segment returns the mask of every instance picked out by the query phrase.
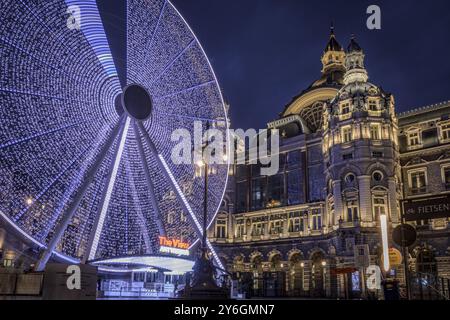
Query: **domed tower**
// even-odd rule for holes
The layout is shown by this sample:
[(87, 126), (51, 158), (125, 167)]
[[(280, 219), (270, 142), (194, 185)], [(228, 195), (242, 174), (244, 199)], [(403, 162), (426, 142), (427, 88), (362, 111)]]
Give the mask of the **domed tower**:
[(368, 81), (369, 77), (364, 65), (365, 54), (353, 36), (345, 54), (345, 66), (344, 85), (333, 100), (325, 107), (324, 114), (323, 149), (327, 182), (328, 210), (331, 214), (330, 225), (336, 228), (377, 227), (380, 215), (386, 214), (392, 223), (399, 223), (398, 201), (400, 196), (400, 191), (398, 181), (400, 174), (399, 161), (399, 152), (397, 136), (397, 121), (394, 109), (394, 97)]
[[(321, 79), (322, 81), (326, 79), (328, 83), (337, 82), (338, 84), (341, 80), (345, 72), (345, 68), (344, 64), (345, 60), (345, 52), (337, 40), (334, 32), (334, 28), (332, 25), (330, 32), (330, 38), (321, 59), (323, 66), (322, 73), (323, 77)], [(319, 84), (320, 80), (314, 84)]]
[(345, 66), (345, 51), (339, 43), (336, 37), (333, 25), (330, 31), (329, 39), (321, 57), (322, 67), (320, 78), (313, 82), (308, 88), (304, 90), (289, 103), (281, 114), (282, 118), (297, 116), (302, 117), (311, 133), (315, 133), (322, 130), (323, 120), (323, 115), (324, 103), (334, 98), (339, 90), (344, 84), (344, 75), (346, 71)]

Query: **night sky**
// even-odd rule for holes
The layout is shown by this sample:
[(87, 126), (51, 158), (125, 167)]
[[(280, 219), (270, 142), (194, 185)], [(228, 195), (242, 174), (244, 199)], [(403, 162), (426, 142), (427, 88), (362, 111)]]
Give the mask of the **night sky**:
[[(450, 100), (450, 0), (416, 1), (317, 0), (171, 0), (193, 29), (203, 46), (218, 77), (225, 98), (231, 105), (231, 119), (233, 128), (265, 128), (267, 122), (276, 119), (287, 103), (320, 76), (321, 65), (320, 58), (329, 37), (330, 22), (334, 21), (337, 38), (341, 44), (346, 47), (353, 32), (366, 54), (366, 64), (371, 82), (381, 86), (396, 96), (397, 112), (443, 101)], [(382, 12), (382, 30), (372, 31), (366, 28), (366, 8), (372, 4), (380, 5)], [(113, 10), (110, 2), (122, 2), (122, 0), (109, 0), (105, 10)]]

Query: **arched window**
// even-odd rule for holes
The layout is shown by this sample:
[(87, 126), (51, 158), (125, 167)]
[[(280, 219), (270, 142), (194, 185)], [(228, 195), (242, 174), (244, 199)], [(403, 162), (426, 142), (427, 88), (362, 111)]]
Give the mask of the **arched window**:
[(384, 174), (380, 171), (374, 171), (372, 175), (372, 179), (376, 182), (381, 182), (384, 178)]
[(346, 184), (350, 185), (354, 183), (356, 180), (356, 176), (352, 173), (350, 173), (345, 176), (344, 180), (346, 183)]

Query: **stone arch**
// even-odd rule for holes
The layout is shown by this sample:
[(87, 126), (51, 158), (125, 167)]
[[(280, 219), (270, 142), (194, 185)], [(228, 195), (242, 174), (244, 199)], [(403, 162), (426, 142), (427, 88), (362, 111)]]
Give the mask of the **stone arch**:
[(250, 261), (252, 269), (258, 271), (258, 272), (262, 271), (263, 267), (263, 255), (262, 253), (258, 251), (255, 251), (250, 254)]
[(366, 174), (371, 177), (372, 177), (373, 172), (377, 171), (381, 171), (384, 175), (385, 178), (392, 177), (394, 174), (393, 170), (385, 165), (379, 162), (375, 162), (367, 167), (366, 172)]
[(416, 271), (423, 274), (427, 274), (436, 275), (438, 271), (438, 264), (436, 258), (438, 252), (433, 247), (425, 245), (419, 248), (416, 252), (416, 257), (415, 261), (416, 265)]
[(281, 252), (277, 250), (272, 250), (272, 251), (268, 253), (268, 260), (270, 264), (270, 268), (274, 271), (278, 271), (282, 269), (283, 256)]
[(271, 250), (268, 254), (267, 252), (267, 260), (270, 261), (274, 256), (278, 255), (282, 257), (283, 257), (283, 255), (279, 250), (275, 249)]
[(249, 256), (249, 259), (251, 263), (254, 263), (254, 260), (258, 258), (262, 258), (260, 259), (263, 260), (263, 255), (262, 253), (258, 251), (256, 251), (252, 252)]
[(322, 254), (324, 258), (328, 256), (327, 255), (325, 251), (322, 248), (316, 247), (308, 251), (308, 254), (309, 260), (313, 260), (314, 256), (319, 253)]
[(300, 256), (301, 259), (304, 259), (304, 255), (302, 251), (298, 249), (291, 249), (287, 254), (287, 260), (290, 261), (291, 261), (293, 257), (297, 255)]
[(357, 176), (359, 176), (363, 175), (361, 168), (351, 164), (347, 164), (347, 165), (339, 170), (338, 177), (341, 180), (343, 180), (345, 176), (349, 173), (353, 173)]

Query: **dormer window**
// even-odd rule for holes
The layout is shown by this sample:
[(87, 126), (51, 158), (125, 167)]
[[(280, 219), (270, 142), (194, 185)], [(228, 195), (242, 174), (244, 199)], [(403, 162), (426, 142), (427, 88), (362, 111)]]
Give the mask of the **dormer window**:
[(411, 149), (416, 149), (421, 147), (421, 139), (420, 130), (415, 130), (407, 133), (407, 135), (408, 147)]
[(442, 142), (449, 142), (450, 140), (450, 122), (446, 122), (448, 123), (441, 124), (440, 127), (440, 135)]
[(376, 100), (369, 100), (369, 111), (376, 112), (378, 111), (378, 104)]
[(346, 115), (350, 113), (350, 104), (348, 103), (344, 103), (346, 104), (342, 104), (341, 107), (341, 113), (342, 115)]

